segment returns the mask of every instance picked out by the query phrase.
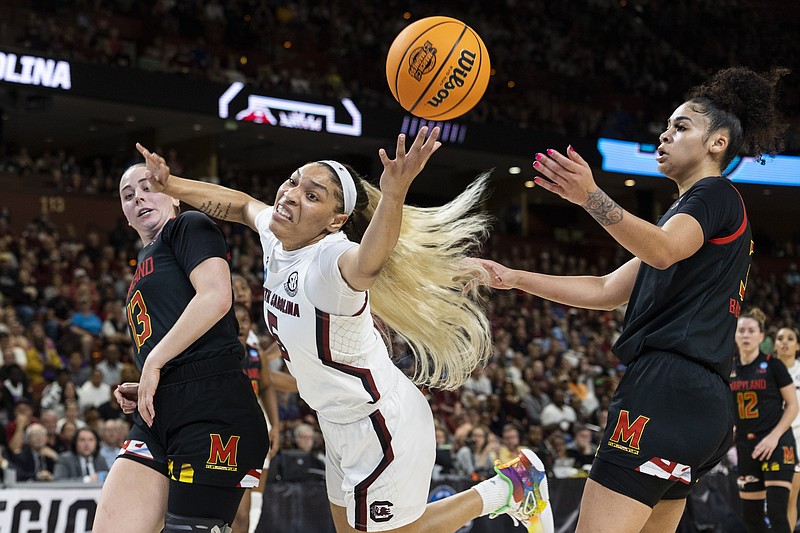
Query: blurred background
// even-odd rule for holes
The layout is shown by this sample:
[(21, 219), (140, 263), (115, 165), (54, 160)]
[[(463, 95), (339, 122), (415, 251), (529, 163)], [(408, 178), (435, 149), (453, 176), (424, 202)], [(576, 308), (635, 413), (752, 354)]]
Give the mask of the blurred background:
[[(51, 446), (67, 451), (70, 426), (91, 425), (103, 439), (105, 420), (124, 420), (100, 384), (88, 386), (98, 368), (109, 391), (119, 381), (135, 380), (123, 301), (140, 245), (120, 214), (117, 186), (124, 168), (139, 160), (135, 141), (165, 155), (173, 173), (241, 188), (270, 203), (284, 178), (307, 161), (331, 158), (346, 162), (372, 180), (380, 176), (379, 147), (393, 148), (398, 132), (413, 134), (426, 123), (404, 112), (388, 90), (384, 63), (391, 41), (408, 23), (436, 14), (466, 21), (482, 37), (490, 54), (492, 74), (484, 99), (466, 115), (441, 125), (444, 145), (413, 185), (408, 203), (436, 206), (450, 200), (481, 172), (492, 170), (492, 194), (484, 204), (495, 220), (491, 237), (477, 253), (526, 269), (557, 274), (604, 274), (630, 258), (584, 211), (533, 185), (533, 154), (571, 144), (593, 165), (598, 184), (627, 210), (654, 222), (676, 198), (675, 184), (654, 174), (652, 151), (668, 117), (690, 89), (721, 68), (742, 64), (762, 71), (778, 65), (793, 69), (782, 81), (781, 106), (790, 123), (784, 154), (761, 165), (745, 159), (729, 170), (746, 202), (757, 246), (745, 304), (760, 306), (768, 315), (766, 351), (772, 350), (772, 337), (779, 326), (797, 326), (800, 319), (799, 225), (800, 177), (800, 2), (773, 0), (585, 0), (569, 2), (502, 0), (345, 2), (294, 0), (1, 0), (0, 5), (0, 345), (3, 354), (0, 447), (7, 470), (14, 468), (12, 449), (32, 422), (56, 418), (48, 433)], [(477, 480), (485, 473), (465, 471), (457, 450), (474, 445), (472, 431), (483, 427), (494, 454), (528, 445), (544, 456), (566, 494), (556, 501), (557, 521), (569, 530), (610, 397), (623, 369), (610, 350), (622, 323), (624, 309), (604, 313), (573, 309), (512, 292), (487, 296), (495, 333), (495, 357), (459, 392), (427, 391), (441, 432), (439, 479)], [(255, 303), (260, 299), (261, 263), (259, 242), (242, 228), (225, 224), (234, 270), (248, 280)], [(298, 397), (287, 394), (280, 399), (285, 448), (297, 448), (293, 433), (303, 423), (317, 429), (315, 418)], [(721, 515), (735, 506), (726, 470), (713, 490), (722, 495)], [(399, 343), (393, 348), (398, 365), (413, 373), (410, 358)], [(265, 345), (269, 343), (257, 305), (252, 313)], [(314, 453), (324, 454), (324, 443), (316, 431)], [(272, 517), (284, 532), (294, 527)]]

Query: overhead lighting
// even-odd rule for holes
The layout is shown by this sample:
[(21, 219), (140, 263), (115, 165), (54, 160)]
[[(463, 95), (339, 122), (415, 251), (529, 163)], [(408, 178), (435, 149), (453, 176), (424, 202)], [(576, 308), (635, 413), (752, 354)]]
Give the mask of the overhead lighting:
[(513, 166), (508, 169), (509, 174), (514, 175), (520, 174), (521, 172), (521, 168), (517, 166)]
[(535, 183), (533, 180), (529, 180), (525, 182), (524, 185), (527, 188), (533, 188), (535, 187)]
[(636, 181), (633, 179), (629, 179), (624, 181), (624, 185), (627, 187), (632, 187), (636, 185)]
[(126, 118), (126, 121), (130, 123), (134, 122), (136, 121), (136, 117), (132, 115), (128, 115)]
[(195, 131), (201, 131), (202, 129), (202, 125), (197, 123), (195, 124), (194, 124), (192, 128), (194, 132)]

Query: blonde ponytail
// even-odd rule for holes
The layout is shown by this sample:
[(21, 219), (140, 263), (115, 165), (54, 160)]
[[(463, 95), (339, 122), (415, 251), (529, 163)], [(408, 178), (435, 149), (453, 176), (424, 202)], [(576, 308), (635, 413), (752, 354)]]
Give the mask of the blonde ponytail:
[[(480, 176), (460, 195), (444, 206), (429, 208), (405, 206), (399, 240), (386, 265), (370, 290), (372, 311), (390, 328), (406, 341), (413, 352), (416, 360), (415, 384), (454, 390), (462, 385), (476, 366), (485, 364), (491, 353), (492, 341), (490, 326), (476, 284), (469, 282), (486, 275), (481, 268), (465, 264), (462, 260), (483, 241), (489, 231), (489, 216), (475, 211), (486, 190), (489, 172)], [(364, 217), (370, 219), (380, 196), (380, 191), (363, 180), (370, 205), (363, 210)]]

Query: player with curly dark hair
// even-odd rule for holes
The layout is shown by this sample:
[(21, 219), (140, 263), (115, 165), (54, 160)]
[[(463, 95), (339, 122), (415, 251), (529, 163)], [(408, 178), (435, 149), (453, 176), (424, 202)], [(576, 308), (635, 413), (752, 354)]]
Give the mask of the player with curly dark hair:
[(781, 136), (787, 128), (777, 108), (776, 82), (788, 71), (778, 68), (765, 75), (738, 66), (720, 72), (703, 85), (695, 87), (668, 120), (655, 156), (659, 171), (677, 184), (679, 197), (655, 225), (625, 210), (596, 185), (589, 165), (570, 145), (565, 156), (553, 149), (535, 155), (534, 167), (548, 179), (537, 178), (535, 183), (588, 211), (634, 258), (607, 276), (552, 276), (510, 269), (493, 261), (479, 260), (488, 272), (492, 288), (516, 288), (569, 306), (611, 310), (628, 303), (624, 325), (613, 352), (628, 366), (609, 407), (608, 424), (584, 490), (577, 532), (673, 532), (677, 527), (692, 485), (719, 462), (731, 445), (734, 409), (728, 383), (734, 355), (734, 333), (747, 286), (753, 243), (744, 203), (737, 190), (721, 174), (741, 151), (759, 157), (782, 150)]

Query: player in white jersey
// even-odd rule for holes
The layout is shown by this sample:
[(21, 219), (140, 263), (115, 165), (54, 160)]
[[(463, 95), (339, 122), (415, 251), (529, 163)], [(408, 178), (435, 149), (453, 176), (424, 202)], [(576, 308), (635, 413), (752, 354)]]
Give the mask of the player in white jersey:
[(151, 188), (163, 190), (214, 217), (245, 224), (259, 233), (264, 251), (264, 311), (267, 325), (298, 385), (300, 396), (317, 411), (326, 444), (326, 477), (332, 515), (337, 531), (393, 531), (401, 533), (451, 533), (478, 516), (506, 514), (535, 531), (554, 531), (543, 464), (530, 450), (497, 469), (498, 475), (460, 494), (426, 505), (435, 454), (434, 423), (428, 403), (417, 387), (393, 365), (381, 334), (373, 322), (373, 314), (407, 341), (416, 354), (417, 383), (453, 389), (461, 386), (475, 366), (484, 362), (491, 352), (490, 326), (471, 280), (483, 272), (463, 260), (466, 252), (486, 234), (487, 218), (473, 210), (481, 199), (488, 179), (484, 175), (447, 206), (425, 209), (403, 206), (409, 186), (439, 146), (437, 129), (422, 128), (407, 153), (404, 134), (398, 137), (395, 160), (378, 151), (384, 167), (379, 190), (337, 161), (321, 161), (303, 165), (279, 187), (274, 208), (241, 192), (214, 185), (171, 176), (163, 159), (136, 145), (149, 162)]
[[(800, 348), (797, 331), (791, 327), (783, 327), (778, 330), (775, 340), (775, 347), (778, 357), (786, 366), (794, 382), (796, 393), (800, 402), (800, 362), (797, 358)], [(789, 497), (788, 516), (790, 526), (794, 529), (797, 522), (797, 502), (800, 491), (800, 465), (796, 465)], [(796, 442), (800, 445), (800, 415), (792, 422), (792, 428)]]

